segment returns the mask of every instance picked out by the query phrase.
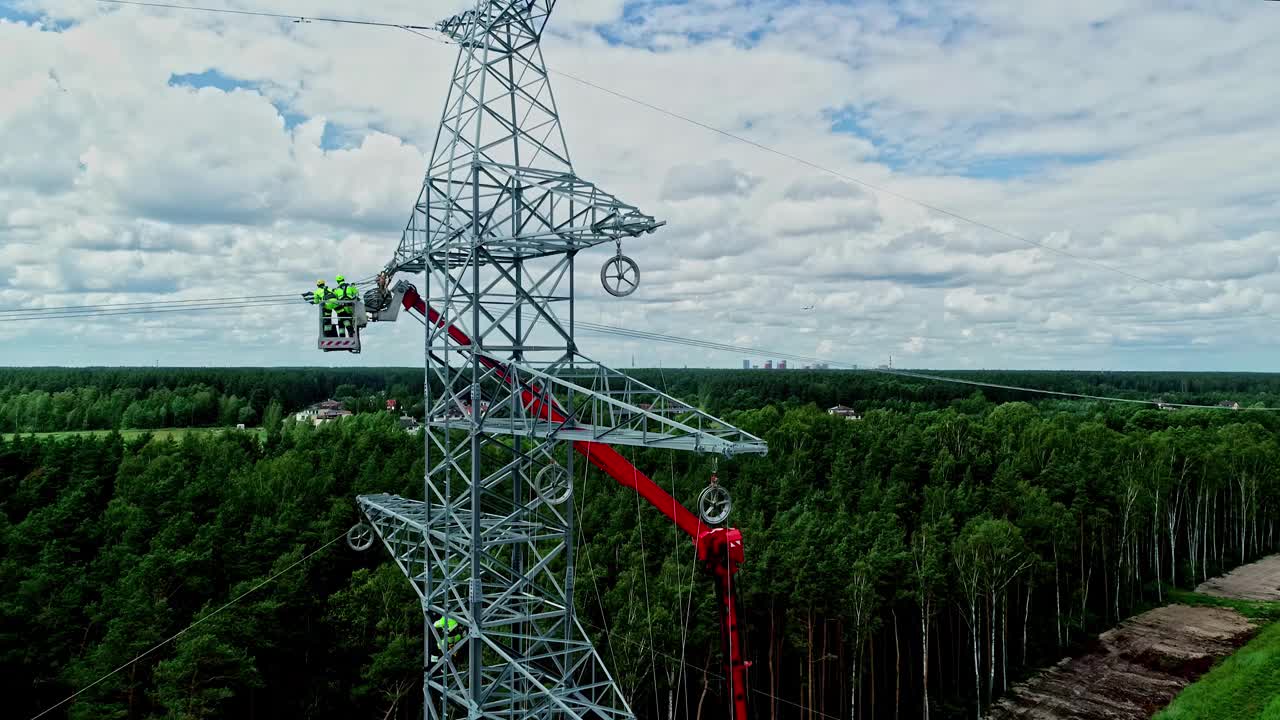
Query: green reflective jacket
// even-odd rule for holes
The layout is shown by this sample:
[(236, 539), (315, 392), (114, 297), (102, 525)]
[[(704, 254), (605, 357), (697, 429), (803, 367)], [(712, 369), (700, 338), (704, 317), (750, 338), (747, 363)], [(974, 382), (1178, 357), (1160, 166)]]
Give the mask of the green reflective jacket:
[(346, 284), (341, 284), (334, 291), (334, 296), (338, 302), (334, 302), (340, 314), (353, 314), (353, 300), (358, 297), (358, 290), (354, 285)]
[(441, 649), (446, 649), (451, 645), (462, 640), (462, 634), (456, 631), (458, 627), (458, 623), (454, 620), (450, 618), (441, 618), (434, 623), (435, 628), (445, 633), (440, 642)]
[(327, 290), (326, 288), (321, 288), (317, 287), (313, 292), (313, 303), (318, 305), (323, 303)]

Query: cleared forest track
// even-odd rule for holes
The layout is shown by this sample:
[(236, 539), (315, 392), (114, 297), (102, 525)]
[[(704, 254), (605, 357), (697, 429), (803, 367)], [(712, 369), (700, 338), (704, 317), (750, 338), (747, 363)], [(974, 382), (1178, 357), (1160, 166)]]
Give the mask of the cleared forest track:
[[(1135, 616), (1099, 636), (1093, 649), (1079, 657), (1067, 658), (1029, 680), (1014, 687), (994, 705), (988, 717), (997, 720), (1146, 720), (1169, 703), (1182, 689), (1210, 669), (1216, 660), (1234, 652), (1254, 635), (1259, 627), (1239, 612), (1227, 608), (1168, 605)], [(1280, 556), (1272, 556), (1202, 584), (1196, 591), (1217, 596), (1256, 600), (1280, 600)]]
[(1280, 555), (1275, 555), (1236, 569), (1222, 576), (1210, 579), (1196, 587), (1197, 593), (1227, 598), (1266, 601), (1280, 601)]

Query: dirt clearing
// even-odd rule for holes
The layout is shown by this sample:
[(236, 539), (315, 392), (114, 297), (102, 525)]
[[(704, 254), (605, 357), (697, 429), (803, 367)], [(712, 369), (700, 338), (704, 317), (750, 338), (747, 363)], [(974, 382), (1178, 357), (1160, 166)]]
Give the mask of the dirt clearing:
[[(1240, 613), (1225, 608), (1170, 605), (1141, 614), (1098, 636), (1096, 647), (1080, 657), (1065, 659), (1028, 681), (1012, 688), (992, 709), (989, 717), (998, 720), (1145, 720), (1169, 703), (1180, 690), (1210, 669), (1216, 660), (1233, 652), (1255, 634), (1257, 627)], [(1280, 600), (1280, 556), (1273, 556), (1202, 584), (1197, 591), (1217, 596), (1259, 600)]]
[(1196, 592), (1219, 597), (1266, 601), (1280, 601), (1280, 555), (1275, 555), (1237, 569), (1222, 576), (1208, 580), (1196, 588)]

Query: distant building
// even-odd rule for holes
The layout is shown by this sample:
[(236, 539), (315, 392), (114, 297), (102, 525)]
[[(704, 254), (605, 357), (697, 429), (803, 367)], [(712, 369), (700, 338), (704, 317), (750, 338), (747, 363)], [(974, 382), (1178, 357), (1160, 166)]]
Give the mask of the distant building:
[(386, 404), (386, 410), (389, 412), (395, 412), (398, 406), (396, 399), (387, 399)]
[(773, 361), (771, 360), (766, 360), (764, 363), (764, 369), (769, 370), (773, 369)]
[(407, 432), (412, 433), (418, 431), (420, 428), (420, 424), (416, 418), (406, 415), (399, 416), (399, 424), (401, 428)]
[(310, 422), (315, 426), (341, 418), (351, 416), (352, 412), (346, 409), (342, 402), (332, 400), (326, 400), (315, 404), (296, 414), (295, 419), (299, 422)]
[(750, 359), (744, 359), (742, 362), (742, 368), (745, 370), (751, 369), (751, 363)]
[(785, 360), (781, 360), (778, 365), (778, 369), (783, 370), (787, 369), (787, 361)]
[(1158, 409), (1164, 411), (1175, 411), (1179, 408), (1174, 404), (1168, 403), (1159, 398), (1153, 401), (1157, 408)]
[(1235, 401), (1226, 400), (1219, 403), (1218, 402), (1218, 406), (1234, 410), (1240, 410), (1240, 404)]
[(828, 415), (842, 417), (848, 420), (861, 420), (862, 416), (854, 409), (843, 405), (836, 405), (827, 410)]

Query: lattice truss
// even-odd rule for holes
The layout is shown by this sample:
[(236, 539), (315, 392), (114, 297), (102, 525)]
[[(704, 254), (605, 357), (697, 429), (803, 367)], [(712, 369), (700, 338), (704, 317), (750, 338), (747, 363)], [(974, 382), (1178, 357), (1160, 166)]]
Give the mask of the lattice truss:
[[(460, 46), (430, 168), (388, 273), (421, 272), (420, 294), (429, 309), (424, 345), (427, 360), (424, 501), (385, 495), (361, 496), (358, 504), (419, 595), (426, 629), (425, 718), (632, 718), (632, 713), (574, 614), (573, 502), (574, 446), (584, 441), (734, 454), (765, 452), (763, 441), (580, 354), (574, 336), (574, 268), (577, 251), (657, 228), (661, 223), (573, 174), (538, 40), (555, 0), (482, 0), (476, 7), (437, 26)], [(442, 650), (443, 636), (435, 623), (443, 618), (457, 622), (464, 639)]]
[(487, 256), (513, 258), (576, 250), (656, 229), (662, 223), (574, 174), (538, 39), (555, 0), (481, 2), (478, 8), (442, 22), (439, 29), (459, 42), (460, 48), (438, 137), (428, 173), (390, 269), (397, 271), (421, 272), (426, 251), (462, 258), (470, 251), (474, 234), (481, 236)]
[[(538, 259), (459, 266), (433, 258), (430, 262), (428, 305), (442, 309), (442, 322), (428, 325), (428, 350), (437, 362), (430, 363), (433, 380), (444, 391), (428, 406), (427, 425), (436, 428), (469, 431), (477, 411), (485, 432), (546, 440), (567, 440), (709, 452), (725, 455), (765, 453), (764, 442), (644, 383), (592, 359), (577, 350), (571, 323), (561, 321), (556, 309), (572, 311), (572, 290), (573, 254)], [(461, 352), (449, 329), (460, 329), (480, 350)], [(473, 378), (469, 363), (478, 362), (481, 371)]]
[[(583, 629), (577, 624), (567, 588), (572, 581), (569, 541), (571, 502), (557, 507), (536, 498), (530, 474), (509, 465), (496, 467), (483, 483), (510, 489), (513, 481), (524, 486), (531, 500), (502, 502), (499, 493), (482, 493), (479, 536), (471, 536), (472, 511), (467, 492), (456, 492), (451, 499), (436, 493), (429, 503), (388, 495), (361, 496), (359, 506), (416, 592), (428, 618), (456, 618), (468, 639), (448, 647), (435, 623), (427, 623), (428, 658), (423, 676), (428, 718), (486, 717), (491, 718), (561, 717), (624, 718), (633, 717)], [(479, 624), (470, 617), (473, 584), (480, 588)], [(472, 693), (471, 658), (478, 654), (479, 693)], [(542, 457), (549, 449), (530, 452), (532, 458)], [(472, 566), (471, 557), (479, 558), (479, 573)]]

